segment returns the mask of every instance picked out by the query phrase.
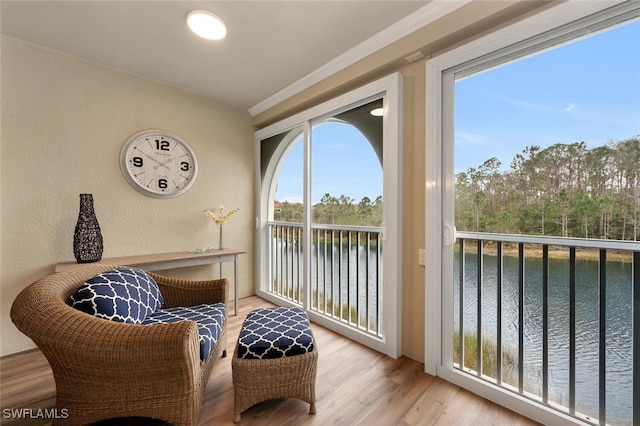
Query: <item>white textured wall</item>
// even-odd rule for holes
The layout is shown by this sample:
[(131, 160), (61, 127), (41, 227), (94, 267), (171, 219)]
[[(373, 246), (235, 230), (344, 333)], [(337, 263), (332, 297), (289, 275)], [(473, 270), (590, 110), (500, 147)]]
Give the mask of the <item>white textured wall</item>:
[[(8, 314), (16, 294), (34, 280), (51, 273), (56, 262), (74, 261), (72, 244), (80, 193), (93, 193), (96, 213), (104, 239), (104, 257), (178, 251), (215, 245), (218, 229), (203, 215), (203, 209), (223, 205), (242, 208), (225, 226), (225, 246), (248, 250), (240, 259), (240, 296), (253, 294), (253, 222), (254, 165), (253, 130), (250, 115), (245, 111), (180, 90), (2, 36), (1, 55), (1, 123), (0, 167), (1, 177), (0, 319), (1, 355), (33, 348), (33, 343), (13, 326)], [(153, 128), (162, 129), (176, 134), (186, 140), (195, 151), (199, 164), (198, 180), (186, 194), (168, 201), (141, 195), (126, 182), (119, 169), (119, 150), (129, 137), (139, 131)], [(197, 278), (209, 277), (216, 269), (212, 266), (169, 271), (170, 275)]]

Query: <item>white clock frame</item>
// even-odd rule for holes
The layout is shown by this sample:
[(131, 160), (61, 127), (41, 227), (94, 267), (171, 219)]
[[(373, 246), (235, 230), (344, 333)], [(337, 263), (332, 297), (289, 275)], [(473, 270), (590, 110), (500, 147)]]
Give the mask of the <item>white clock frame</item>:
[[(123, 146), (120, 153), (120, 167), (123, 175), (129, 184), (142, 194), (155, 198), (165, 199), (180, 196), (190, 189), (195, 182), (198, 172), (197, 159), (195, 153), (186, 141), (174, 134), (160, 130), (145, 130), (131, 136)], [(179, 167), (186, 167), (188, 170), (179, 170)]]

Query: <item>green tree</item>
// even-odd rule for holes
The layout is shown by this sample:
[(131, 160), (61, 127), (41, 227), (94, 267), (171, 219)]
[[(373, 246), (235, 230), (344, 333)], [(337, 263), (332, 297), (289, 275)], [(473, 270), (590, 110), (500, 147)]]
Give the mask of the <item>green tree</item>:
[(527, 147), (513, 158), (509, 171), (501, 171), (499, 161), (494, 157), (455, 176), (456, 205), (455, 220), (457, 229), (470, 231), (554, 235), (568, 237), (581, 237), (638, 240), (640, 231), (640, 139), (636, 137), (615, 143), (611, 142), (588, 150), (584, 142), (565, 144), (558, 143), (543, 149), (535, 145)]

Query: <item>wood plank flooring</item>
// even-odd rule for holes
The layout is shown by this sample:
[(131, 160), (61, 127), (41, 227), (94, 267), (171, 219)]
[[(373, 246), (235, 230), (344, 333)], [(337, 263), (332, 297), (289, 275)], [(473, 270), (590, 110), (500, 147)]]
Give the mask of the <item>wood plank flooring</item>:
[[(316, 324), (312, 324), (320, 355), (316, 388), (317, 414), (309, 415), (309, 404), (293, 399), (266, 401), (243, 412), (241, 425), (371, 425), (376, 426), (399, 425), (482, 426), (486, 425), (515, 426), (537, 425), (537, 423), (445, 381), (424, 373), (422, 364), (405, 357), (395, 360), (352, 341)], [(2, 415), (5, 408), (53, 408), (55, 404), (55, 385), (48, 363), (38, 350), (3, 357), (0, 362), (0, 423), (10, 425), (50, 425), (50, 420), (9, 420)], [(231, 354), (242, 323), (248, 311), (273, 305), (253, 295), (240, 300), (239, 316), (229, 315), (228, 344), (228, 356), (217, 363), (212, 372), (204, 396), (198, 425), (233, 425), (233, 391), (231, 375)], [(144, 419), (116, 419), (99, 423), (103, 426), (134, 424), (159, 426), (165, 423)]]

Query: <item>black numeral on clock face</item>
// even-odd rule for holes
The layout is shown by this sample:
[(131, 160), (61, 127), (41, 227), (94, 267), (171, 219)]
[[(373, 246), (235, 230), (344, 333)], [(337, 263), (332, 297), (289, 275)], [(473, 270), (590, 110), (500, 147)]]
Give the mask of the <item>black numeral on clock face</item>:
[(180, 170), (185, 171), (189, 171), (190, 167), (189, 163), (185, 162), (181, 162), (180, 165)]
[(132, 164), (136, 167), (142, 167), (143, 165), (143, 159), (140, 157), (133, 157), (132, 162)]
[(171, 150), (169, 149), (170, 145), (169, 142), (165, 140), (156, 140), (156, 149), (158, 150), (167, 151)]
[(161, 189), (166, 189), (168, 186), (168, 180), (163, 178), (158, 180), (158, 187)]

